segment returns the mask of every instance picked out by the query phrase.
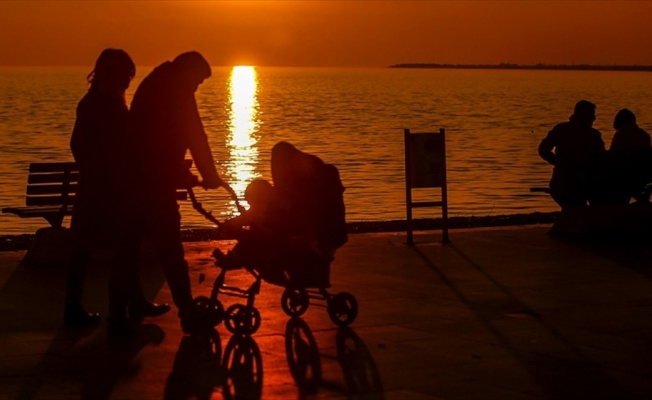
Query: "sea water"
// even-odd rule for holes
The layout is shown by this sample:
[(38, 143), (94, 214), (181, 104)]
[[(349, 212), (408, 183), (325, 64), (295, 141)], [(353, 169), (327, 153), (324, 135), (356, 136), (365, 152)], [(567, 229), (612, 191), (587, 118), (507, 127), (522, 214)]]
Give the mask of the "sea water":
[[(576, 101), (586, 99), (597, 104), (597, 119), (594, 126), (601, 131), (607, 147), (613, 133), (612, 122), (616, 112), (625, 106), (635, 112), (642, 127), (652, 132), (652, 72), (426, 69), (352, 69), (224, 67), (213, 69), (213, 76), (198, 89), (196, 98), (219, 172), (241, 197), (248, 182), (255, 178), (270, 179), (270, 148), (282, 139), (337, 166), (346, 189), (345, 199), (348, 221), (375, 221), (405, 218), (404, 128), (420, 133), (446, 129), (449, 216), (491, 216), (508, 214), (555, 211), (559, 208), (547, 195), (528, 192), (530, 187), (546, 186), (552, 168), (537, 156), (537, 145), (554, 124), (567, 120)], [(71, 160), (69, 141), (75, 118), (75, 106), (87, 90), (86, 76), (90, 67), (0, 67), (0, 206), (5, 207), (23, 205), (29, 162)], [(196, 194), (204, 206), (221, 220), (236, 214), (235, 206), (223, 189), (207, 191), (199, 189)], [(31, 233), (48, 223), (40, 219), (21, 219), (11, 214), (0, 214), (0, 234)], [(185, 227), (212, 226), (186, 202), (181, 202), (182, 222)], [(415, 200), (438, 200), (441, 189), (415, 189)], [(126, 96), (129, 103), (139, 82), (152, 68), (141, 66)], [(442, 215), (438, 208), (415, 209), (415, 218), (436, 218)]]

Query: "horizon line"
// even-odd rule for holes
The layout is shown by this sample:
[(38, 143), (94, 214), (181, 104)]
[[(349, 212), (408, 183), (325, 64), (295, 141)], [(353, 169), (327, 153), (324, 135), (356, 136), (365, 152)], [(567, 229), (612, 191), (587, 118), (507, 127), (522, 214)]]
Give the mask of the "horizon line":
[(630, 64), (589, 64), (585, 63), (579, 64), (548, 64), (544, 63), (528, 64), (521, 64), (501, 62), (496, 64), (463, 64), (441, 63), (401, 63), (388, 66), (388, 68), (437, 68), (476, 69), (535, 69), (558, 70), (587, 70), (632, 71), (652, 71), (652, 65)]
[[(441, 63), (419, 62), (405, 62), (387, 65), (368, 66), (370, 65), (326, 66), (312, 65), (308, 66), (304, 65), (297, 66), (291, 65), (263, 65), (249, 64), (211, 65), (211, 68), (231, 68), (241, 66), (268, 68), (475, 68), (480, 69), (485, 68), (518, 69), (584, 69), (588, 68), (603, 69), (623, 69), (652, 70), (652, 64), (595, 64), (587, 63), (555, 64), (547, 63), (523, 64), (503, 62), (499, 63)], [(23, 68), (33, 67), (37, 68), (48, 67), (67, 67), (92, 68), (93, 64), (0, 64), (0, 68)], [(145, 64), (141, 65), (136, 65), (137, 68), (154, 68), (162, 63), (149, 65)]]

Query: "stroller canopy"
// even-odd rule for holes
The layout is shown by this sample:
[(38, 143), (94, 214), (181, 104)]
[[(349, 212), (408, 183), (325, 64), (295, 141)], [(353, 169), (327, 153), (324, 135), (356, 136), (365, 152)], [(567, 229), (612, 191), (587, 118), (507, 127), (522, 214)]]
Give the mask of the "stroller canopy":
[(301, 151), (288, 142), (279, 142), (272, 148), (271, 161), (271, 170), (273, 182), (280, 200), (284, 203), (291, 214), (290, 228), (293, 233), (310, 240), (317, 240), (327, 245), (334, 250), (348, 241), (347, 234), (343, 196), (344, 188), (341, 182), (337, 168), (331, 164), (324, 163), (319, 157)]

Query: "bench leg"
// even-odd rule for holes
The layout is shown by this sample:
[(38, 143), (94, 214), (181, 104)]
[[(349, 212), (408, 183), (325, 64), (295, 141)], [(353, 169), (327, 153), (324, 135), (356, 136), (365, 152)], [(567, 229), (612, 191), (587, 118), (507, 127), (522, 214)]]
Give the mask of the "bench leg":
[(56, 228), (49, 227), (37, 229), (34, 239), (22, 260), (22, 264), (32, 266), (57, 266), (64, 267), (69, 264), (71, 251), (70, 234), (68, 228)]
[(44, 218), (50, 223), (51, 227), (56, 228), (61, 228), (63, 221), (63, 215), (57, 215), (55, 216), (45, 216)]

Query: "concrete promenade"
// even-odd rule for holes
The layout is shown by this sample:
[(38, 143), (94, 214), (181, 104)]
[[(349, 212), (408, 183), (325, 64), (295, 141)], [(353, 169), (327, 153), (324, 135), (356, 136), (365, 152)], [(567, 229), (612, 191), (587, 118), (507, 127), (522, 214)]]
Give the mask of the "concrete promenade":
[[(549, 224), (525, 226), (450, 230), (451, 244), (442, 245), (439, 232), (418, 232), (415, 247), (406, 246), (404, 233), (354, 234), (337, 255), (332, 267), (332, 292), (347, 291), (355, 295), (361, 312), (349, 330), (335, 327), (323, 307), (312, 305), (301, 319), (289, 319), (280, 308), (281, 288), (264, 283), (256, 304), (262, 316), (262, 327), (250, 338), (231, 335), (221, 323), (213, 334), (199, 337), (183, 336), (174, 311), (158, 319), (147, 319), (132, 341), (108, 341), (105, 322), (91, 329), (63, 329), (61, 322), (65, 271), (54, 267), (28, 267), (19, 265), (25, 251), (0, 251), (0, 399), (210, 399), (214, 398), (317, 399), (652, 399), (652, 239), (630, 241), (613, 239), (571, 240), (548, 235)], [(217, 271), (210, 255), (214, 248), (229, 249), (232, 241), (186, 242), (194, 295), (208, 295)], [(106, 288), (108, 256), (100, 253), (88, 278), (86, 308), (107, 314)], [(172, 302), (158, 265), (149, 259), (143, 269), (146, 292), (158, 302)], [(245, 286), (252, 281), (243, 270), (229, 273), (229, 283)], [(224, 298), (226, 306), (240, 299)]]

